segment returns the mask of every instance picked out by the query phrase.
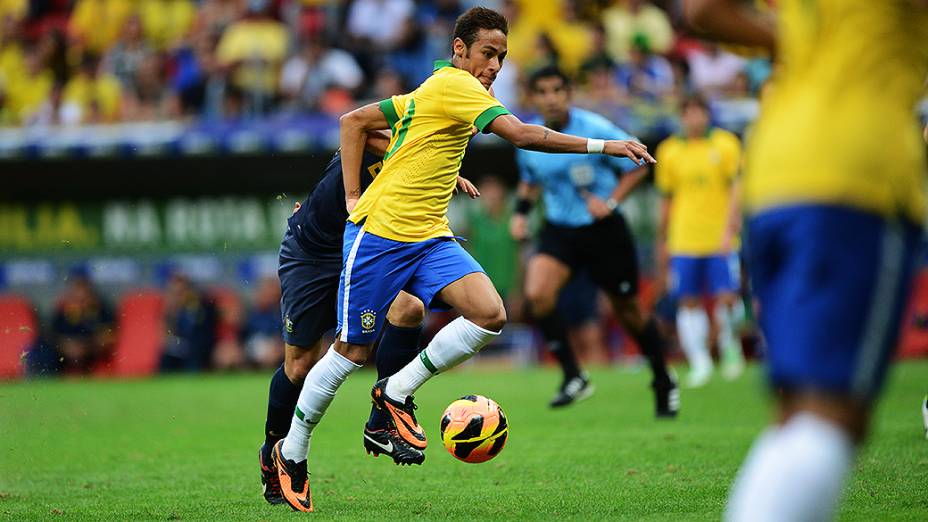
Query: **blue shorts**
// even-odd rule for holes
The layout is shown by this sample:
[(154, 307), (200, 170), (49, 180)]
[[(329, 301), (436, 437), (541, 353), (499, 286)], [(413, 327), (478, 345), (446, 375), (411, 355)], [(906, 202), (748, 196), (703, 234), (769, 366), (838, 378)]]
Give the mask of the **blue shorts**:
[(844, 207), (813, 205), (774, 208), (756, 215), (748, 223), (747, 260), (754, 292), (760, 303), (759, 318), (768, 346), (768, 372), (773, 385), (789, 390), (814, 391), (869, 400), (878, 395), (890, 359), (896, 348), (902, 313), (912, 287), (912, 276), (920, 246), (921, 229), (912, 223), (886, 220), (880, 216)]
[(557, 303), (557, 312), (564, 320), (568, 328), (579, 327), (598, 318), (598, 288), (587, 271), (583, 270), (574, 274), (574, 275), (561, 290)]
[(281, 244), (278, 273), (281, 287), (281, 311), (283, 326), (282, 335), (285, 343), (302, 348), (310, 348), (328, 331), (337, 325), (336, 313), (337, 295), (341, 263), (337, 260), (321, 260), (315, 259), (304, 251), (288, 228)]
[(363, 345), (371, 344), (385, 317), (389, 306), (401, 290), (416, 296), (431, 309), (449, 309), (436, 296), (447, 285), (471, 273), (484, 271), (453, 237), (435, 238), (419, 242), (400, 242), (384, 238), (365, 232), (362, 227), (350, 222), (346, 225), (343, 250), (345, 261), (339, 284), (337, 310), (339, 337), (344, 342)]
[(727, 292), (736, 293), (740, 287), (740, 266), (737, 254), (694, 257), (688, 256), (672, 256), (670, 260), (670, 292), (677, 299), (684, 297), (701, 297), (705, 295), (716, 295)]

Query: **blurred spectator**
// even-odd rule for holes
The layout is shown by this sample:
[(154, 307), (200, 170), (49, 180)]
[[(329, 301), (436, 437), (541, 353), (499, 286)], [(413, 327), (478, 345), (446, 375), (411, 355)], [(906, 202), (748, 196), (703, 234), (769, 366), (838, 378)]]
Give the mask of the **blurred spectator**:
[(9, 84), (25, 70), (25, 64), (24, 51), (20, 39), (20, 25), (12, 14), (0, 15), (0, 93), (4, 92)]
[(396, 72), (389, 68), (385, 68), (378, 72), (374, 81), (374, 101), (383, 100), (395, 95), (406, 93), (408, 91), (401, 76)]
[(260, 282), (255, 295), (252, 307), (248, 315), (244, 330), (244, 339), (246, 358), (251, 365), (264, 369), (274, 368), (280, 365), (284, 356), (284, 346), (282, 336), (282, 322), (280, 308), (280, 287), (277, 277), (267, 277)]
[(435, 56), (448, 54), (448, 42), (434, 49), (430, 47), (431, 41), (426, 37), (425, 28), (417, 21), (411, 17), (406, 20), (401, 33), (393, 49), (386, 56), (386, 65), (397, 71), (409, 85), (418, 85), (431, 75), (433, 67), (432, 61)]
[(606, 30), (608, 41), (608, 48), (612, 58), (620, 62), (628, 61), (636, 38), (645, 38), (651, 50), (658, 54), (664, 54), (670, 49), (673, 43), (674, 35), (670, 21), (665, 11), (644, 0), (614, 0), (612, 6), (602, 11), (602, 22)]
[(218, 44), (217, 55), (218, 63), (229, 72), (231, 79), (230, 95), (241, 96), (245, 111), (250, 115), (261, 114), (269, 109), (277, 93), (280, 70), (287, 53), (289, 42), (289, 36), (285, 25), (269, 16), (269, 0), (248, 0), (245, 17), (232, 24), (223, 34)]
[(94, 288), (85, 269), (73, 269), (70, 274), (68, 284), (56, 307), (52, 322), (51, 342), (59, 357), (60, 369), (66, 373), (89, 373), (96, 364), (106, 360), (111, 354), (115, 339), (113, 314), (110, 308), (100, 297)]
[(732, 53), (721, 50), (717, 44), (710, 43), (705, 45), (704, 49), (698, 49), (691, 51), (687, 58), (690, 74), (691, 85), (693, 89), (709, 97), (720, 95), (730, 89), (740, 73), (745, 70), (746, 60)]
[(165, 295), (165, 321), (166, 329), (165, 344), (159, 367), (162, 372), (179, 371), (201, 371), (209, 368), (216, 341), (217, 319), (217, 311), (214, 304), (182, 274), (175, 274), (169, 282)]
[(29, 8), (29, 0), (0, 0), (0, 18), (9, 16), (15, 20), (22, 20), (25, 16)]
[(412, 18), (414, 11), (414, 3), (410, 0), (356, 0), (350, 5), (346, 26), (348, 35), (355, 40), (355, 45), (370, 51), (390, 51), (400, 43), (407, 23)]
[(361, 86), (364, 79), (363, 72), (351, 54), (343, 50), (327, 47), (322, 36), (317, 34), (304, 36), (299, 52), (287, 60), (281, 71), (280, 87), (283, 95), (290, 105), (303, 109), (315, 109), (325, 90), (334, 87), (353, 92)]
[(153, 54), (151, 49), (144, 39), (141, 18), (136, 14), (132, 14), (126, 20), (119, 39), (106, 55), (104, 63), (104, 67), (119, 80), (123, 89), (131, 91), (137, 89), (138, 74), (141, 64)]
[(25, 62), (25, 70), (19, 75), (10, 79), (6, 84), (6, 104), (9, 121), (25, 125), (35, 123), (44, 104), (50, 98), (54, 85), (54, 77), (50, 70), (44, 66), (38, 49), (34, 48), (27, 52)]
[(80, 66), (62, 90), (60, 111), (58, 118), (61, 123), (71, 125), (86, 123), (108, 123), (117, 121), (120, 115), (122, 90), (116, 77), (103, 71), (99, 56), (92, 53), (86, 53), (81, 59)]
[(574, 98), (577, 105), (602, 115), (614, 122), (624, 121), (628, 116), (629, 110), (627, 106), (628, 94), (624, 87), (617, 83), (616, 69), (611, 59), (601, 56), (598, 60), (590, 61), (585, 64), (583, 72), (584, 83), (579, 87), (579, 92)]
[(165, 70), (160, 55), (151, 54), (144, 59), (137, 70), (133, 88), (126, 92), (123, 101), (123, 115), (125, 120), (142, 121), (151, 121), (175, 118), (180, 114), (180, 101), (166, 86)]
[(53, 75), (54, 81), (54, 85), (60, 87), (66, 84), (70, 77), (71, 73), (71, 65), (68, 54), (68, 47), (67, 38), (63, 30), (57, 29), (53, 29), (44, 33), (39, 40), (37, 45), (43, 65), (49, 69)]
[(674, 89), (674, 73), (670, 64), (664, 57), (653, 53), (645, 36), (638, 34), (630, 52), (628, 62), (620, 65), (618, 69), (618, 82), (628, 94), (634, 98), (650, 101), (660, 100), (672, 94)]
[(464, 245), (485, 270), (501, 296), (508, 301), (519, 294), (518, 245), (509, 232), (509, 225), (512, 212), (512, 205), (509, 192), (500, 179), (492, 174), (483, 177), (478, 185), (480, 198), (470, 203), (467, 207), (465, 231), (469, 240)]
[(138, 7), (138, 13), (144, 25), (144, 32), (147, 42), (156, 50), (172, 49), (181, 44), (182, 40), (187, 36), (192, 26), (197, 13), (197, 7), (192, 0), (142, 0)]
[(218, 288), (210, 292), (209, 299), (215, 306), (217, 315), (216, 330), (216, 342), (211, 357), (213, 369), (226, 371), (244, 368), (245, 354), (241, 341), (243, 331), (245, 314), (242, 302), (237, 293), (230, 289), (224, 288)]
[(194, 23), (195, 29), (213, 34), (221, 34), (230, 26), (242, 17), (245, 4), (243, 0), (202, 0)]
[(125, 21), (132, 12), (134, 2), (123, 0), (76, 0), (69, 22), (69, 33), (72, 39), (82, 51), (100, 55), (104, 54), (111, 44), (116, 41), (123, 28)]
[(558, 65), (569, 74), (576, 74), (583, 62), (591, 52), (593, 41), (593, 30), (587, 22), (578, 18), (575, 0), (563, 0), (561, 16), (556, 18), (557, 23), (549, 27), (548, 34), (557, 50), (559, 57)]
[(62, 123), (71, 125), (83, 123), (108, 123), (116, 121), (120, 114), (121, 90), (118, 79), (112, 75), (101, 71), (99, 56), (88, 52), (82, 58), (80, 67), (75, 76), (67, 83), (62, 93), (62, 101), (60, 119)]
[(178, 99), (179, 109), (183, 114), (203, 114), (208, 117), (216, 116), (221, 112), (223, 84), (220, 73), (220, 67), (214, 53), (219, 38), (209, 31), (201, 30), (193, 32), (188, 43), (174, 50), (170, 60), (171, 66), (170, 84)]

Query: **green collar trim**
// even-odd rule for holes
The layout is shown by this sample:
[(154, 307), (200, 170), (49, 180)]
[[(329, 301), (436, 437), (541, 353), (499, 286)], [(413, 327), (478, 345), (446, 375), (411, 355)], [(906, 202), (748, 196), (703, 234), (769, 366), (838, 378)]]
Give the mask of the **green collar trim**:
[(435, 60), (433, 66), (433, 72), (445, 67), (452, 67), (452, 64), (450, 60)]

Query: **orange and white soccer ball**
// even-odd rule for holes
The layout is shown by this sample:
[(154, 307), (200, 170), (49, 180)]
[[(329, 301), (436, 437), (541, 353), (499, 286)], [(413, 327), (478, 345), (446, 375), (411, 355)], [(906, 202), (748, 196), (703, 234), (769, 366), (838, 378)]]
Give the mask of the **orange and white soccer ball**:
[(505, 414), (496, 402), (486, 397), (478, 395), (468, 395), (451, 403), (442, 414), (440, 428), (442, 441), (447, 450), (456, 458), (465, 462), (478, 463), (487, 461), (499, 454), (505, 445), (508, 436), (509, 428)]

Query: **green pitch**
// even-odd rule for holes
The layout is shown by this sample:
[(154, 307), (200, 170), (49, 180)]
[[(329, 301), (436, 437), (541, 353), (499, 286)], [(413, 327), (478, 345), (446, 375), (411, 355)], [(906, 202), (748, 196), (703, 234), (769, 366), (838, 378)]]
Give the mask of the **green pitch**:
[[(553, 370), (508, 371), (468, 368), (435, 378), (420, 391), (418, 416), (431, 438), (424, 466), (399, 468), (386, 459), (368, 457), (361, 446), (361, 429), (368, 412), (367, 394), (374, 374), (365, 372), (351, 376), (314, 435), (310, 465), (317, 514), (293, 514), (287, 506), (267, 506), (260, 495), (256, 453), (262, 433), (268, 376), (196, 376), (133, 381), (51, 381), (0, 385), (0, 519), (224, 520), (295, 520), (299, 517), (399, 520), (407, 518), (477, 520), (494, 518), (533, 519), (718, 520), (723, 510), (727, 489), (750, 443), (766, 420), (768, 409), (757, 368), (735, 384), (717, 380), (704, 389), (682, 393), (682, 416), (676, 421), (655, 421), (646, 374), (612, 368), (592, 372), (598, 391), (591, 399), (565, 411), (549, 411), (545, 405), (559, 377)], [(876, 417), (875, 438), (861, 456), (842, 511), (842, 520), (928, 520), (928, 444), (922, 431), (919, 404), (928, 386), (928, 362), (899, 364)], [(472, 393), (486, 394), (499, 402), (508, 414), (512, 430), (505, 450), (493, 461), (477, 465), (461, 463), (446, 453), (438, 438), (438, 420), (443, 407), (457, 397)]]

